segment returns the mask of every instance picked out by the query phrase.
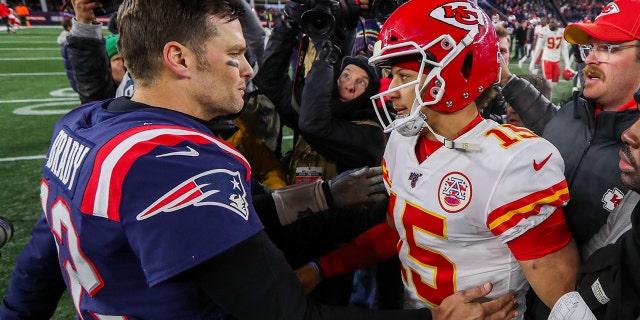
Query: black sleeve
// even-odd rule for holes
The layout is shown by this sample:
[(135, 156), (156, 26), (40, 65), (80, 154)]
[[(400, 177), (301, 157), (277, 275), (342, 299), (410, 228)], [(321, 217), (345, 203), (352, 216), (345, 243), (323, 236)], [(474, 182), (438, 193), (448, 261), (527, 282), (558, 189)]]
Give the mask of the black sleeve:
[(253, 199), (252, 203), (262, 223), (266, 230), (273, 230), (273, 232), (279, 232), (283, 228), (280, 222), (272, 195), (269, 193), (263, 193), (261, 194), (253, 194)]
[(187, 272), (186, 279), (193, 281), (220, 306), (239, 320), (250, 319), (268, 320), (273, 319), (311, 319), (352, 320), (365, 319), (369, 320), (386, 319), (402, 320), (407, 319), (432, 319), (428, 309), (408, 310), (376, 310), (326, 306), (313, 301), (305, 293), (292, 270), (286, 262), (282, 254), (273, 244), (264, 232), (260, 232), (230, 249)]
[(289, 67), (293, 50), (296, 45), (297, 38), (296, 30), (291, 29), (281, 22), (273, 30), (263, 54), (263, 59), (259, 69), (252, 81), (257, 87), (262, 92), (271, 100), (285, 125), (295, 130), (297, 127), (297, 111), (292, 108), (292, 82), (288, 74)]
[(542, 136), (544, 130), (546, 125), (557, 112), (558, 110), (552, 102), (548, 100), (545, 96), (526, 80), (514, 77), (503, 88), (502, 93), (507, 102), (512, 106), (521, 119), (524, 125), (538, 135)]
[(71, 60), (78, 93), (82, 103), (107, 99), (115, 97), (117, 87), (111, 73), (110, 61), (107, 55), (104, 39), (97, 39), (70, 35), (67, 39), (68, 45), (71, 52)]

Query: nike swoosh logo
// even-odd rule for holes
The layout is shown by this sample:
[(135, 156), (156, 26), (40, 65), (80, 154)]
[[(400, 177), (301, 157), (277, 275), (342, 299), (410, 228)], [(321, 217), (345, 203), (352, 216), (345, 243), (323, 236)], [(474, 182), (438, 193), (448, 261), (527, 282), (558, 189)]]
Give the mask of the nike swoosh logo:
[(188, 151), (180, 151), (157, 155), (156, 158), (166, 157), (175, 156), (181, 156), (198, 157), (199, 155), (198, 151), (189, 146), (187, 146)]
[(548, 161), (551, 158), (552, 154), (552, 153), (548, 155), (542, 162), (539, 163), (538, 164), (534, 158), (533, 162), (533, 167), (535, 171), (539, 171)]

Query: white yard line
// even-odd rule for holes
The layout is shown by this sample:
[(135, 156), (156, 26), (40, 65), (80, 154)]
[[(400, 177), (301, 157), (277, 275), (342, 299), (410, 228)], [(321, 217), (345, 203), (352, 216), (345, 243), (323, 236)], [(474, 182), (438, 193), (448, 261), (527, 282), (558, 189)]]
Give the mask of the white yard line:
[(73, 102), (74, 101), (78, 101), (78, 97), (66, 97), (62, 98), (56, 98), (36, 99), (12, 100), (0, 100), (0, 104), (17, 103), (23, 103), (42, 102), (50, 102), (65, 101), (69, 101)]
[[(56, 43), (57, 45), (57, 42), (49, 40), (50, 41), (2, 41), (2, 44), (35, 44), (33, 43), (42, 44), (51, 44)], [(6, 29), (5, 30), (6, 32)]]
[(14, 73), (0, 74), (0, 77), (15, 76), (39, 76), (66, 75), (66, 72), (50, 72), (46, 73)]
[(0, 158), (0, 162), (11, 162), (29, 160), (34, 160), (45, 159), (45, 155), (37, 155), (35, 156), (26, 156), (22, 157), (4, 158)]
[(56, 51), (60, 51), (60, 48), (58, 47), (54, 47), (50, 48), (0, 48), (0, 51), (43, 51), (51, 51), (55, 50)]
[(62, 60), (62, 57), (42, 57), (40, 58), (0, 58), (0, 61), (30, 61), (49, 60)]

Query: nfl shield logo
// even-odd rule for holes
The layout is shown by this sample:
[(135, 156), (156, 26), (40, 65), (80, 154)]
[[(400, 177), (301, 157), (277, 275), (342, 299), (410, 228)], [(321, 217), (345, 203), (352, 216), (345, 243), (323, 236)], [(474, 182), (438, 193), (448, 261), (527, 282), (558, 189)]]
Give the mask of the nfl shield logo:
[(411, 172), (413, 173), (410, 173), (409, 179), (411, 182), (410, 184), (412, 188), (415, 188), (417, 181), (422, 175), (421, 173)]

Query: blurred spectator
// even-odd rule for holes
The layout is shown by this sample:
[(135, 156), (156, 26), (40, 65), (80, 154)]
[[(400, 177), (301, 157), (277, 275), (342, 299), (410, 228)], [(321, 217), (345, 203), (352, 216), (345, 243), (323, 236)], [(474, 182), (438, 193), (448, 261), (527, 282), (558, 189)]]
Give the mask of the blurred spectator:
[(6, 4), (2, 2), (0, 2), (0, 18), (4, 19), (5, 21), (6, 26), (7, 30), (7, 33), (10, 33), (10, 26), (8, 17), (10, 13), (10, 11)]
[(57, 39), (57, 43), (61, 46), (61, 56), (62, 56), (66, 73), (68, 79), (71, 87), (75, 91), (77, 91), (77, 87), (74, 75), (70, 51), (68, 47), (67, 37), (70, 35), (70, 31), (72, 27), (72, 22), (71, 18), (64, 18), (61, 23), (63, 28), (63, 30), (60, 34)]
[(527, 21), (526, 19), (516, 23), (516, 28), (514, 32), (514, 38), (516, 42), (514, 56), (510, 59), (517, 60), (525, 57), (525, 45), (527, 42)]
[(126, 68), (123, 61), (122, 57), (118, 51), (117, 45), (117, 41), (119, 37), (117, 33), (106, 37), (105, 38), (105, 46), (110, 63), (112, 77), (116, 84), (120, 84), (121, 83), (126, 72)]
[(8, 32), (15, 34), (18, 29), (20, 29), (20, 21), (18, 16), (13, 8), (9, 7), (9, 13), (7, 19), (7, 32), (10, 33)]
[(28, 7), (23, 4), (19, 4), (15, 7), (15, 11), (17, 15), (18, 15), (22, 25), (27, 26), (25, 27), (30, 28), (30, 20), (29, 22), (30, 11)]
[(377, 19), (360, 17), (356, 29), (356, 36), (351, 56), (366, 55), (371, 56), (373, 53), (373, 49), (379, 33), (380, 28), (376, 20)]
[(531, 57), (532, 50), (532, 46), (535, 38), (535, 28), (537, 24), (538, 23), (536, 18), (530, 19), (527, 24), (526, 35), (525, 50), (524, 48), (525, 55), (521, 57), (521, 58), (518, 63), (518, 67), (522, 69), (523, 68), (523, 64), (527, 59)]

